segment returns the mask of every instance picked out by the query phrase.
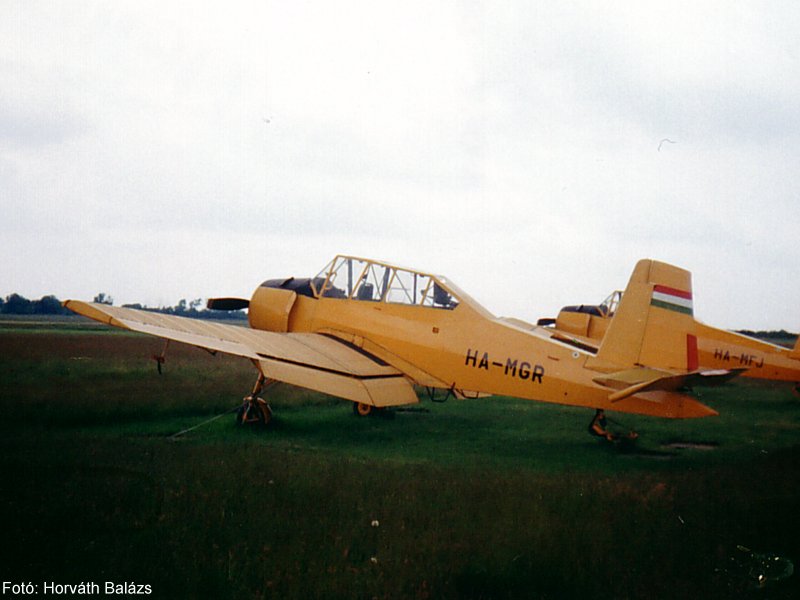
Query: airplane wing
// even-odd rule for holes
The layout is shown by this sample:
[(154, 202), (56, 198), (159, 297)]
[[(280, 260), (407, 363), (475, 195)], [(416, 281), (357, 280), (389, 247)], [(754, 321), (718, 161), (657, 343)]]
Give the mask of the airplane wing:
[(410, 382), (403, 372), (368, 352), (334, 336), (314, 333), (277, 333), (140, 310), (74, 300), (66, 300), (64, 306), (77, 313), (97, 321), (113, 326), (251, 359), (256, 362), (266, 377), (351, 400), (380, 407), (416, 403), (418, 399)]

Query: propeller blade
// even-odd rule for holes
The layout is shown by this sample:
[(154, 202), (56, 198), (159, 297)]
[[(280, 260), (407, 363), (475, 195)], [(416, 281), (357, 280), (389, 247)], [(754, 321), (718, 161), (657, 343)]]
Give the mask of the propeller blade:
[(207, 301), (207, 308), (210, 310), (222, 310), (229, 311), (249, 308), (249, 300), (238, 298), (209, 298)]

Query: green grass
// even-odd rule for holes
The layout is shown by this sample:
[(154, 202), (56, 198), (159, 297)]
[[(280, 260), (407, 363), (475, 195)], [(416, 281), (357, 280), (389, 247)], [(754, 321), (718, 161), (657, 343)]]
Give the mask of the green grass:
[[(611, 414), (642, 435), (636, 447), (603, 445), (585, 433), (591, 411), (502, 398), (420, 404), (412, 410), (389, 411), (376, 418), (356, 419), (347, 402), (281, 385), (269, 390), (276, 421), (268, 432), (237, 429), (228, 415), (174, 439), (170, 436), (234, 407), (255, 381), (255, 371), (249, 362), (173, 345), (162, 376), (150, 359), (164, 344), (148, 337), (97, 332), (0, 332), (0, 496), (4, 581), (132, 581), (152, 585), (155, 597), (286, 598), (795, 598), (800, 590), (796, 575), (756, 590), (752, 575), (759, 562), (743, 549), (800, 560), (800, 404), (787, 385), (741, 381), (703, 391), (701, 400), (719, 410), (720, 417), (689, 421), (672, 421)], [(670, 442), (714, 443), (711, 449), (671, 447)]]

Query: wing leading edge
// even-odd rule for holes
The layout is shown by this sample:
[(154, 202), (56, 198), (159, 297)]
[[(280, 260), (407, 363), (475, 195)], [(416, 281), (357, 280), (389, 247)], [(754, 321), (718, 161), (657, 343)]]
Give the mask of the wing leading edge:
[(387, 406), (416, 403), (418, 399), (410, 382), (401, 371), (368, 353), (332, 336), (312, 333), (276, 333), (139, 310), (73, 300), (66, 300), (63, 305), (76, 313), (109, 325), (250, 359), (255, 362), (266, 377), (362, 403), (378, 406)]

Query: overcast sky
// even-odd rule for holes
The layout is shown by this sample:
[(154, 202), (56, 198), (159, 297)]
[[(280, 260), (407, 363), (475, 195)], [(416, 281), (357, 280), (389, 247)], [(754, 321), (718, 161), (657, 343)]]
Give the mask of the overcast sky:
[(90, 300), (101, 291), (122, 302), (173, 305), (183, 298), (249, 294), (265, 278), (314, 275), (336, 252), (364, 255), (447, 275), (495, 314), (531, 320), (554, 315), (562, 304), (595, 303), (625, 284), (638, 258), (656, 258), (692, 270), (696, 317), (718, 327), (800, 330), (800, 2), (764, 2), (517, 2), (107, 2), (4, 0), (0, 10), (0, 297), (16, 291), (33, 300), (46, 294)]

